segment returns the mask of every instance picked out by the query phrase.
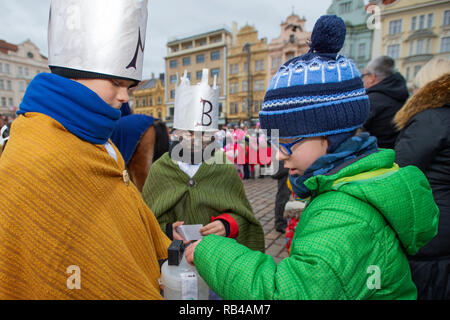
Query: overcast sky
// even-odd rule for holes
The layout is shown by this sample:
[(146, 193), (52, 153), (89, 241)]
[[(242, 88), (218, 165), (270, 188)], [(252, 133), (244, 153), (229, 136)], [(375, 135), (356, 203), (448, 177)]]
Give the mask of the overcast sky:
[[(280, 23), (290, 15), (294, 6), (294, 12), (300, 16), (305, 16), (307, 20), (306, 27), (307, 31), (312, 31), (314, 23), (321, 15), (325, 13), (333, 0), (149, 0), (149, 15), (143, 73), (144, 78), (149, 78), (152, 72), (157, 75), (163, 72), (165, 68), (163, 59), (166, 54), (166, 44), (169, 39), (180, 35), (193, 34), (199, 31), (220, 25), (227, 25), (231, 31), (232, 22), (236, 20), (239, 29), (248, 23), (257, 29), (259, 38), (267, 37), (269, 42), (280, 35)], [(14, 44), (18, 44), (29, 39), (37, 45), (43, 54), (47, 56), (47, 29), (50, 0), (0, 0), (0, 38)]]

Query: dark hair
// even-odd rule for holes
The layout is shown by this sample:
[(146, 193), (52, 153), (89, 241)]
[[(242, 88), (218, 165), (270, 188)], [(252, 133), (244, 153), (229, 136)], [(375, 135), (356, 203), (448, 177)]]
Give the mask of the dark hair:
[(169, 139), (168, 130), (164, 122), (163, 122), (159, 120), (155, 120), (153, 126), (155, 130), (155, 140), (156, 140), (152, 162), (153, 163), (157, 160), (165, 153), (169, 151)]

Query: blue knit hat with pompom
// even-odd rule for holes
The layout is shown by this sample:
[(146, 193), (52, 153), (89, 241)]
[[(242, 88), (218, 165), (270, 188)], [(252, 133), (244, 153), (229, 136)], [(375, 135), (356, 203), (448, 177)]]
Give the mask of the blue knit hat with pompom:
[(346, 27), (342, 19), (334, 15), (326, 15), (319, 18), (315, 25), (311, 36), (310, 51), (306, 54), (292, 59), (282, 65), (269, 84), (259, 116), (261, 128), (268, 129), (268, 135), (271, 136), (271, 129), (278, 129), (280, 138), (288, 139), (293, 138), (338, 135), (342, 136), (349, 135), (363, 125), (369, 113), (369, 101), (364, 88), (360, 73), (352, 60), (337, 53), (342, 49), (345, 39)]

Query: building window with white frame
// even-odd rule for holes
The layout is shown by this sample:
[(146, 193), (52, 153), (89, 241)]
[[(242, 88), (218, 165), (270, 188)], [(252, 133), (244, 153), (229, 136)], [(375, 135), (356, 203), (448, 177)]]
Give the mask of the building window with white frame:
[(263, 91), (265, 90), (264, 85), (264, 80), (255, 80), (254, 85), (254, 91)]
[(351, 6), (352, 2), (350, 1), (346, 1), (348, 2), (341, 3), (339, 6), (339, 14), (343, 14), (351, 12)]
[(427, 28), (432, 28), (433, 25), (434, 15), (435, 14), (432, 13), (428, 14), (427, 19)]
[(412, 17), (411, 22), (411, 31), (415, 31), (417, 26), (417, 16), (413, 16), (415, 17)]
[(400, 56), (400, 44), (396, 44), (392, 45), (388, 45), (387, 48), (387, 55), (394, 59), (398, 59)]
[(424, 46), (425, 40), (423, 39), (419, 39), (418, 41), (417, 39), (416, 51), (416, 55), (420, 55), (424, 53)]
[(450, 10), (446, 10), (444, 13), (443, 24), (445, 26), (449, 26), (450, 24)]
[(440, 52), (442, 53), (446, 52), (450, 52), (450, 37), (445, 37), (441, 39), (441, 45)]
[(358, 46), (358, 58), (365, 58), (366, 56), (366, 44), (364, 43), (360, 43)]
[(8, 91), (12, 91), (12, 82), (9, 80), (7, 80), (7, 89)]
[(4, 80), (2, 79), (0, 79), (0, 90), (3, 90), (1, 91), (5, 90)]
[(177, 83), (177, 75), (171, 75), (170, 78), (170, 83), (173, 84)]
[(264, 71), (264, 60), (258, 60), (256, 61), (255, 62), (255, 71)]
[(239, 72), (239, 64), (230, 64), (230, 75), (238, 74)]
[(0, 63), (0, 73), (3, 73), (3, 65), (4, 64)]
[(398, 20), (394, 20), (389, 22), (389, 35), (392, 35), (401, 33), (402, 27), (402, 20), (400, 19)]

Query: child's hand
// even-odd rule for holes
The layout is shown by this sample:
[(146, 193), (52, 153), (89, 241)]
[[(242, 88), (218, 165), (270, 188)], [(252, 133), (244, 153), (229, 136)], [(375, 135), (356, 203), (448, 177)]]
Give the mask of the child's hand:
[(176, 240), (182, 240), (185, 245), (189, 244), (190, 242), (191, 241), (186, 241), (186, 239), (179, 234), (176, 230), (177, 227), (183, 225), (184, 223), (184, 221), (178, 221), (172, 224), (172, 231), (173, 239)]
[(198, 240), (194, 242), (185, 249), (185, 258), (188, 263), (194, 266), (194, 252), (196, 247), (199, 243), (202, 240)]
[(226, 235), (226, 231), (224, 225), (220, 220), (217, 220), (213, 222), (208, 224), (200, 229), (200, 233), (204, 236), (211, 235), (209, 234), (214, 234), (225, 237)]

